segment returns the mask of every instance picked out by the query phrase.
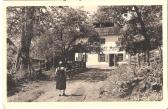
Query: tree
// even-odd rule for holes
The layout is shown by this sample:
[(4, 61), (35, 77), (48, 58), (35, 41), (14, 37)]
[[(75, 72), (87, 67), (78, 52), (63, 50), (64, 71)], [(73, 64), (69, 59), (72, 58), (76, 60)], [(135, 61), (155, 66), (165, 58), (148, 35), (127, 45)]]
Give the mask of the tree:
[[(161, 42), (162, 38), (162, 29), (161, 25), (162, 13), (162, 7), (158, 5), (159, 6), (153, 5), (155, 6), (105, 6), (99, 7), (98, 11), (96, 14), (96, 21), (101, 23), (102, 22), (109, 22), (118, 23), (122, 29), (121, 34), (122, 34), (121, 43), (123, 47), (124, 48), (125, 48), (128, 53), (135, 54), (140, 52), (144, 52), (146, 55), (146, 60), (148, 63), (149, 65), (149, 50), (153, 48), (152, 41), (153, 40), (155, 40), (155, 46), (159, 46), (163, 44)], [(156, 42), (156, 39), (160, 39), (158, 40)]]
[[(11, 25), (9, 26), (8, 27), (8, 35), (15, 35), (11, 33), (13, 32), (11, 31), (13, 27), (17, 27), (14, 32), (19, 35), (20, 33), (21, 35), (21, 40), (20, 47), (18, 51), (18, 54), (16, 64), (16, 70), (20, 70), (26, 72), (27, 72), (29, 64), (29, 52), (30, 48), (31, 40), (33, 36), (33, 25), (34, 21), (33, 19), (35, 11), (35, 8), (33, 7), (21, 7), (23, 8), (18, 7), (16, 8), (8, 7), (8, 11), (9, 11), (13, 12), (8, 14), (9, 16), (10, 14), (13, 18), (8, 17), (8, 25)], [(16, 23), (15, 20), (19, 21), (17, 23), (17, 25), (13, 25)], [(10, 20), (13, 20), (13, 22), (10, 22)], [(17, 16), (16, 16), (18, 13), (19, 17)], [(19, 23), (23, 22), (22, 23), (22, 24)], [(17, 14), (15, 14), (16, 12)], [(22, 16), (24, 17), (21, 17)], [(20, 17), (22, 18), (19, 18)]]
[(41, 16), (45, 16), (41, 14), (45, 14), (42, 11), (42, 9), (46, 9), (43, 7), (36, 7), (30, 6), (26, 7), (7, 7), (7, 20), (8, 30), (7, 28), (8, 37), (17, 38), (16, 40), (18, 40), (19, 38), (20, 41), (17, 58), (15, 65), (15, 70), (19, 72), (23, 73), (23, 77), (25, 76), (29, 73), (30, 57), (29, 52), (30, 54), (30, 48), (33, 37), (40, 33), (43, 30), (38, 28), (41, 27), (41, 23), (40, 25), (39, 22), (42, 21), (39, 17), (41, 15)]
[[(49, 60), (53, 60), (53, 64), (55, 64), (55, 57), (59, 57), (66, 60), (68, 59), (62, 57), (69, 57), (69, 52), (71, 51), (75, 44), (75, 42), (78, 38), (83, 37), (89, 36), (88, 34), (92, 33), (90, 30), (90, 26), (87, 20), (87, 13), (84, 11), (80, 9), (74, 9), (70, 7), (66, 6), (53, 6), (49, 7), (8, 7), (7, 12), (8, 10), (8, 37), (18, 37), (18, 39), (21, 39), (21, 43), (19, 51), (16, 66), (18, 70), (22, 65), (21, 63), (25, 64), (23, 69), (27, 69), (28, 65), (30, 64), (29, 60), (30, 56), (33, 57), (33, 56), (40, 57), (40, 55), (42, 55)], [(30, 16), (30, 12), (32, 12), (31, 14)], [(31, 21), (31, 24), (30, 22), (26, 21)]]
[(76, 40), (82, 37), (90, 37), (88, 36), (88, 32), (90, 29), (89, 24), (87, 18), (87, 13), (84, 11), (80, 9), (74, 9), (70, 7), (66, 6), (60, 6), (56, 7), (54, 6), (50, 7), (50, 12), (52, 16), (53, 22), (52, 33), (51, 35), (53, 39), (54, 54), (54, 58), (56, 55), (58, 56), (64, 61), (66, 62), (71, 56), (70, 53), (71, 50), (73, 50)]

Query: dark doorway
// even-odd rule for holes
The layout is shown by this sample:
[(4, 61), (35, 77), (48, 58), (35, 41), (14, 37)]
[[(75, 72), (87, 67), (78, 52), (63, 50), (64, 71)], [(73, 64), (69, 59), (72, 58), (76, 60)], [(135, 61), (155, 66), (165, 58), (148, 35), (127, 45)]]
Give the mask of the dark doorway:
[(114, 66), (114, 54), (109, 54), (109, 66)]

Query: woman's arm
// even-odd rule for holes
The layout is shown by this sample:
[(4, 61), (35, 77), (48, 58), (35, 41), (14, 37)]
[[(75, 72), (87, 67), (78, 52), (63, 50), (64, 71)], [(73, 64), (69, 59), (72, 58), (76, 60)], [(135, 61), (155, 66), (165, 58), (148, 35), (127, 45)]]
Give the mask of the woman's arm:
[(59, 69), (56, 68), (55, 72), (55, 76), (57, 74), (57, 70)]

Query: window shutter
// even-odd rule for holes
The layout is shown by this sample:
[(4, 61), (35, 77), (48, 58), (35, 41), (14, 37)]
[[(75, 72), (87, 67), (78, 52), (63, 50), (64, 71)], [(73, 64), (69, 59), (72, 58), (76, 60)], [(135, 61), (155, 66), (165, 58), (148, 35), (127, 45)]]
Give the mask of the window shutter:
[(109, 56), (107, 53), (105, 56), (105, 62), (108, 62)]
[(88, 54), (85, 54), (85, 62), (89, 61), (88, 60)]
[(98, 53), (98, 62), (100, 62), (100, 55)]

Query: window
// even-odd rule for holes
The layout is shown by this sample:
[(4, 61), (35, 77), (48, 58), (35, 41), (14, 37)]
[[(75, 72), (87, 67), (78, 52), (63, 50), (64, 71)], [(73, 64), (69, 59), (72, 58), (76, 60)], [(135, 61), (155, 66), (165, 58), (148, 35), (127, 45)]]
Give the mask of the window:
[(123, 54), (118, 54), (118, 61), (123, 61)]
[(99, 54), (99, 62), (105, 62), (105, 54)]
[(107, 49), (107, 48), (108, 47), (104, 46), (100, 48), (104, 51), (108, 50)]
[(87, 62), (87, 54), (83, 54), (83, 58), (82, 61)]
[(82, 53), (78, 53), (78, 57), (76, 57), (76, 61), (82, 61), (86, 62), (87, 60), (87, 53), (86, 55)]
[(105, 38), (101, 38), (100, 41), (101, 44), (105, 44)]

